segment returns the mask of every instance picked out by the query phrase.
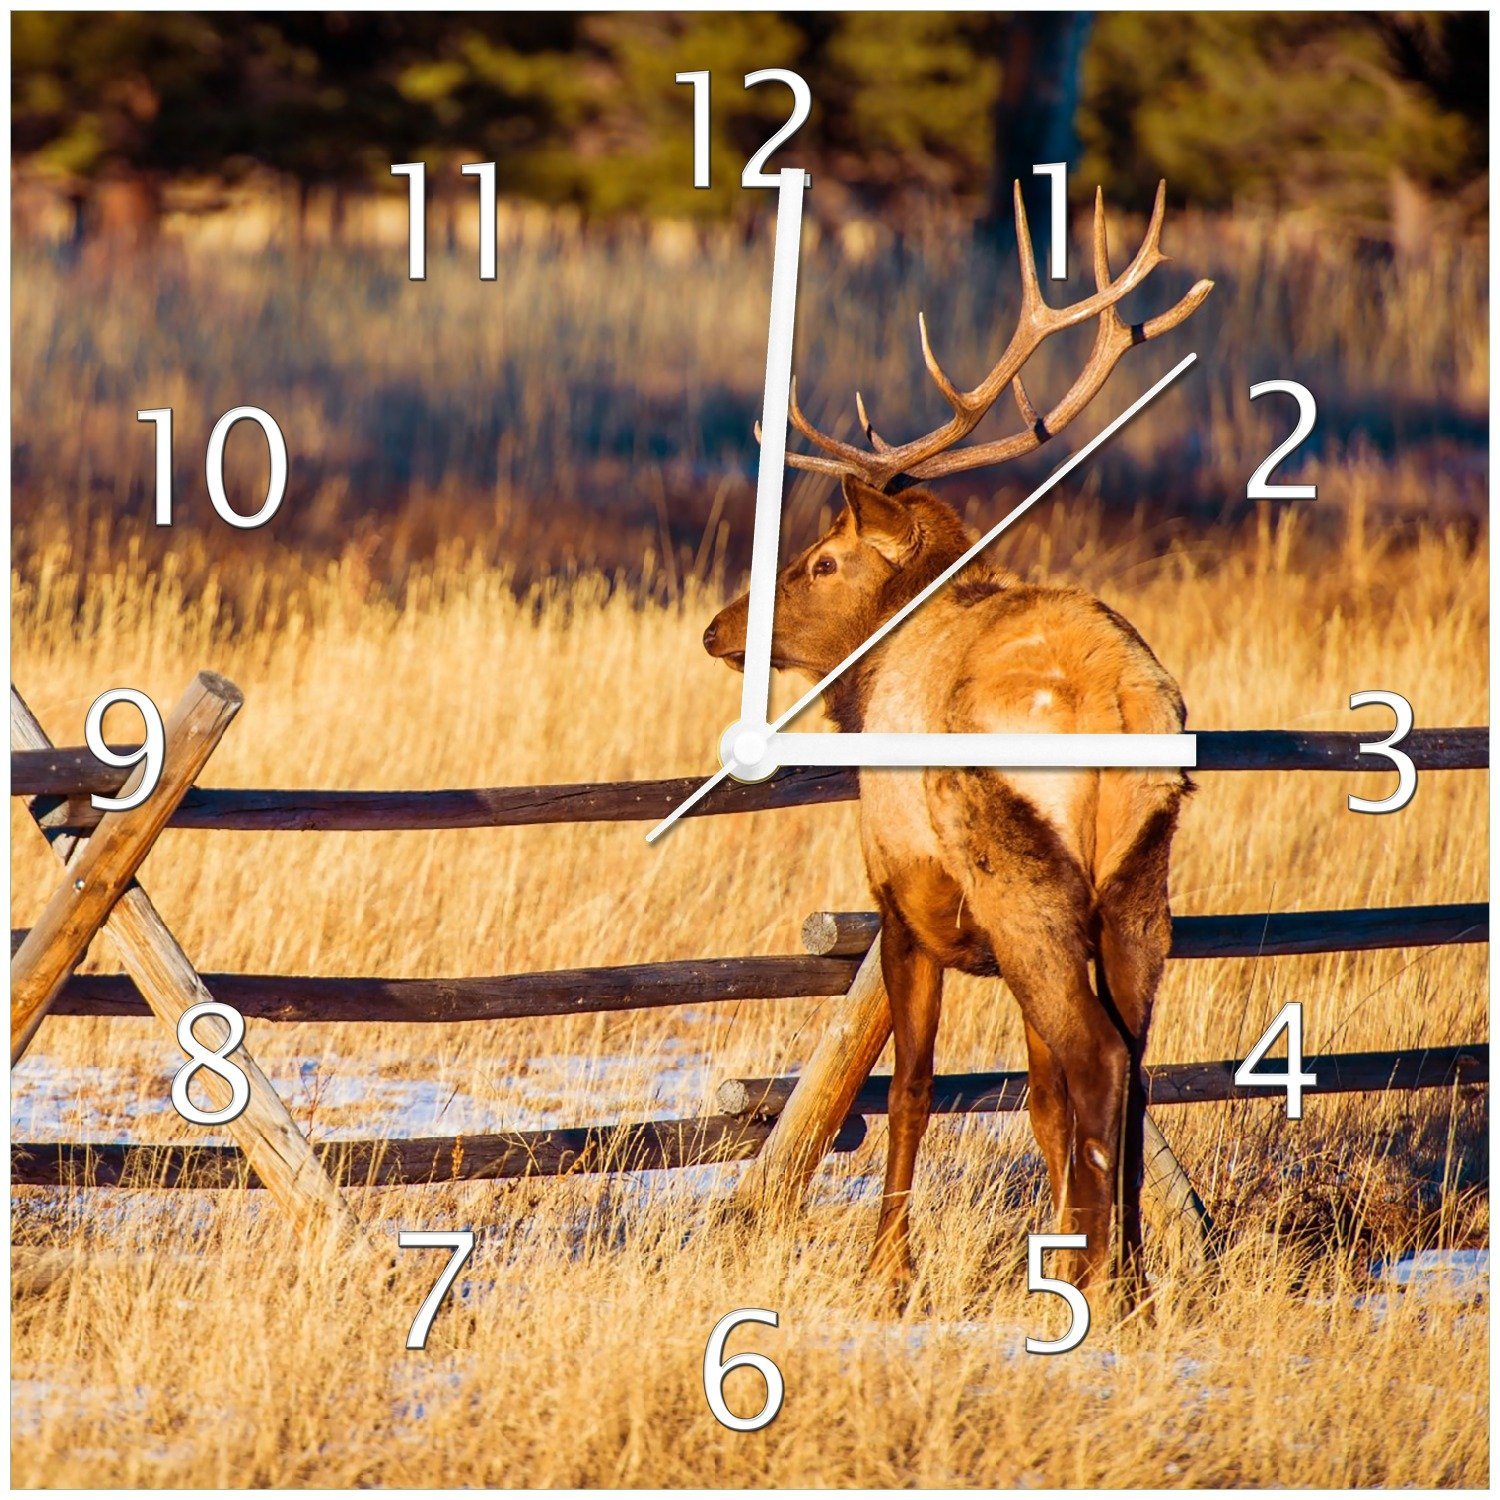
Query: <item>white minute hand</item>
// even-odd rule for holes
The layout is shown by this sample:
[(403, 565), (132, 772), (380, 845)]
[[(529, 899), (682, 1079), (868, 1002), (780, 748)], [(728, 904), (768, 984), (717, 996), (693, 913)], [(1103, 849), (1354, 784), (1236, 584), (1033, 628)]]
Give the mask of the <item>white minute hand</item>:
[(866, 767), (1018, 767), (1031, 766), (1111, 768), (1195, 767), (1196, 763), (1196, 736), (1190, 734), (1106, 733), (902, 733), (862, 732), (821, 734), (775, 733), (769, 739), (769, 756), (779, 766)]
[[(1197, 354), (1189, 353), (1076, 453), (1063, 462), (1049, 477), (956, 560), (791, 706), (770, 728), (778, 732), (922, 604), (974, 560), (999, 535), (1195, 362)], [(714, 774), (646, 835), (648, 843), (653, 841), (730, 774), (726, 767)], [(1193, 763), (1170, 758), (1151, 762), (1160, 766)], [(1108, 739), (1129, 740), (1137, 736), (1119, 735)], [(1031, 763), (1061, 764), (1057, 760)], [(1006, 764), (1022, 764), (1012, 758)]]

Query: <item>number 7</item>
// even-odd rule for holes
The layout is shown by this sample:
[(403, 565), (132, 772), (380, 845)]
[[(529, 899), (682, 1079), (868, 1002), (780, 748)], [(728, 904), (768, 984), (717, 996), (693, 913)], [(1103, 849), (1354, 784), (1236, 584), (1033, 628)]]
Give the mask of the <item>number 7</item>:
[(474, 1249), (475, 1233), (471, 1230), (445, 1231), (415, 1231), (401, 1230), (397, 1239), (401, 1248), (450, 1248), (454, 1253), (419, 1310), (411, 1326), (406, 1343), (408, 1349), (424, 1349), (430, 1329), (440, 1303)]

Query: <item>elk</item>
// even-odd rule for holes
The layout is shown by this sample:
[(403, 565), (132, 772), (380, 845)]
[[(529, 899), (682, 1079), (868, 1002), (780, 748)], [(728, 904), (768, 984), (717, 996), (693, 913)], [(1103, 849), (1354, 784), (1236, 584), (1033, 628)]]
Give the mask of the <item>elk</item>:
[[(1116, 1282), (1131, 1306), (1142, 1292), (1140, 1202), (1145, 1104), (1142, 1064), (1152, 1006), (1170, 943), (1168, 856), (1188, 778), (1178, 769), (862, 770), (859, 781), (862, 852), (881, 919), (880, 960), (893, 1018), (895, 1062), (889, 1097), (889, 1149), (872, 1268), (902, 1302), (913, 1278), (908, 1205), (918, 1147), (929, 1117), (944, 970), (1002, 977), (1021, 1008), (1027, 1042), (1030, 1120), (1047, 1168), (1059, 1232), (1086, 1235), (1086, 1248), (1061, 1253), (1059, 1273), (1082, 1289)], [(1097, 292), (1061, 309), (1043, 300), (1018, 184), (1014, 196), (1022, 298), (1017, 326), (1004, 352), (980, 385), (963, 392), (943, 373), (920, 321), (923, 359), (953, 414), (940, 428), (898, 446), (884, 441), (855, 396), (868, 450), (819, 432), (791, 395), (790, 421), (820, 452), (787, 454), (792, 466), (839, 477), (844, 505), (829, 530), (781, 571), (775, 595), (772, 665), (821, 678), (967, 550), (973, 538), (952, 507), (918, 483), (1013, 458), (1037, 449), (1085, 410), (1128, 349), (1177, 327), (1204, 301), (1213, 283), (1201, 280), (1171, 310), (1136, 326), (1122, 322), (1116, 306), (1162, 262), (1163, 182), (1139, 251), (1119, 279), (1111, 279), (1102, 193), (1094, 202), (1093, 267)], [(977, 559), (826, 690), (824, 709), (843, 732), (1181, 732), (1186, 718), (1181, 691), (1141, 636), (1109, 606), (1078, 587), (1030, 584)], [(1092, 320), (1098, 328), (1082, 374), (1042, 418), (1021, 383), (1022, 368), (1048, 336)], [(743, 667), (748, 596), (722, 609), (703, 634), (708, 653)], [(959, 448), (1009, 386), (1025, 429), (1009, 437)]]

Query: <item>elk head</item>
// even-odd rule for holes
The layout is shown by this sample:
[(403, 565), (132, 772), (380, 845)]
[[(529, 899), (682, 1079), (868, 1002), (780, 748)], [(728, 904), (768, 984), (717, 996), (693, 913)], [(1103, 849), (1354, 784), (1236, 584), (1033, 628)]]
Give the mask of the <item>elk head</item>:
[[(792, 425), (822, 453), (787, 453), (790, 466), (840, 477), (845, 505), (830, 530), (782, 571), (776, 590), (772, 664), (822, 677), (966, 550), (970, 538), (951, 506), (922, 489), (886, 493), (898, 479), (921, 481), (1002, 462), (1032, 452), (1069, 424), (1097, 396), (1126, 351), (1180, 325), (1206, 298), (1214, 283), (1202, 279), (1170, 310), (1141, 324), (1127, 325), (1115, 309), (1166, 258), (1159, 246), (1166, 204), (1163, 181), (1141, 247), (1118, 279), (1111, 279), (1102, 192), (1095, 196), (1093, 247), (1094, 294), (1064, 308), (1051, 308), (1043, 300), (1019, 184), (1014, 195), (1022, 302), (1016, 329), (996, 365), (974, 389), (962, 392), (946, 375), (932, 351), (924, 318), (919, 315), (920, 344), (928, 371), (953, 413), (948, 421), (922, 437), (894, 446), (878, 435), (857, 392), (856, 407), (868, 450), (823, 434), (802, 413), (793, 384), (789, 412)], [(1020, 376), (1024, 366), (1048, 336), (1096, 320), (1096, 338), (1083, 370), (1060, 401), (1042, 417), (1029, 399)], [(719, 613), (703, 634), (708, 653), (742, 668), (749, 597), (744, 595)], [(1026, 430), (998, 440), (959, 448), (1009, 386)]]
[[(798, 670), (820, 679), (967, 549), (971, 537), (949, 504), (920, 489), (891, 496), (849, 473), (842, 481), (844, 506), (829, 529), (780, 573), (775, 592), (772, 662), (777, 668)], [(743, 668), (748, 608), (748, 593), (722, 609), (703, 633), (708, 654)]]

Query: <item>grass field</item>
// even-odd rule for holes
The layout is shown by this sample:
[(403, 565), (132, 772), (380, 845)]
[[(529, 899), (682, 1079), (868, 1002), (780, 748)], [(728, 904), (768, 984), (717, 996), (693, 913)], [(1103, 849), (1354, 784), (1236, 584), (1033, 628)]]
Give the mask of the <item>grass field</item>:
[[(13, 1463), (17, 1485), (1482, 1486), (1488, 1477), (1488, 1281), (1392, 1271), (1411, 1251), (1478, 1252), (1489, 1243), (1486, 1094), (1316, 1097), (1290, 1122), (1276, 1096), (1158, 1114), (1229, 1245), (1218, 1275), (1196, 1280), (1174, 1244), (1147, 1232), (1157, 1317), (1094, 1330), (1074, 1355), (1028, 1357), (1023, 1338), (1059, 1332), (1059, 1305), (1024, 1293), (1026, 1234), (1049, 1227), (1044, 1170), (1022, 1115), (937, 1120), (919, 1161), (914, 1217), (920, 1284), (896, 1319), (866, 1289), (885, 1130), (823, 1168), (805, 1211), (730, 1232), (711, 1215), (740, 1168), (355, 1194), (382, 1249), (403, 1229), (476, 1228), (480, 1245), (423, 1353), (403, 1346), (442, 1253), (401, 1252), (393, 1277), (373, 1261), (294, 1241), (263, 1193), (14, 1192)], [(169, 706), (200, 667), (228, 674), (247, 696), (205, 779), (221, 785), (408, 788), (669, 776), (709, 770), (740, 684), (698, 644), (704, 623), (735, 588), (764, 336), (764, 247), (664, 268), (634, 245), (533, 248), (492, 288), (454, 259), (415, 289), (373, 251), (254, 255), (200, 240), (154, 267), (67, 268), (23, 250), (16, 298), (14, 680), (57, 743), (79, 744), (89, 701), (126, 684)], [(1176, 279), (1219, 278), (1201, 321), (1199, 373), (996, 548), (1009, 567), (1090, 586), (1137, 625), (1184, 687), (1194, 728), (1387, 728), (1386, 714), (1346, 706), (1362, 688), (1404, 693), (1422, 726), (1487, 723), (1486, 258), (1474, 248), (1421, 268), (1343, 264), (1327, 245), (1283, 246), (1253, 224), (1168, 226)], [(141, 878), (200, 969), (300, 974), (462, 975), (794, 950), (806, 912), (867, 906), (852, 804), (687, 821), (653, 849), (639, 824), (392, 834), (166, 833)], [(814, 1046), (827, 1001), (744, 1002), (547, 1021), (424, 1027), (250, 1025), (249, 1045), (313, 1138), (464, 1133), (706, 1113), (722, 1077), (794, 1070)], [(1488, 888), (1486, 776), (1430, 773), (1396, 816), (1351, 814), (1347, 795), (1384, 796), (1389, 776), (1204, 774), (1176, 846), (1172, 902), (1179, 915), (1482, 900)], [(1487, 1038), (1486, 947), (1171, 964), (1157, 1006), (1150, 1061), (1241, 1058), (1287, 1000), (1303, 1002), (1309, 1052), (1443, 1045)], [(989, 268), (934, 248), (856, 268), (814, 252), (802, 304), (814, 416), (843, 408), (855, 383), (899, 432), (931, 413), (919, 390), (914, 311), (925, 302), (945, 360), (968, 377), (1010, 315), (987, 304)], [(182, 1054), (154, 1021), (49, 1019), (12, 1078), (16, 1138), (184, 1140), (167, 1091)], [(244, 401), (281, 413), (294, 456), (285, 524), (248, 535), (202, 524), (201, 445), (214, 415)], [(1247, 473), (1285, 432), (1245, 391), (1272, 377), (1304, 379), (1318, 391), (1317, 505), (1235, 514)], [(754, 1436), (719, 1428), (702, 1394), (703, 1345), (725, 1312), (774, 1308), (781, 1327), (737, 1331), (729, 1346), (772, 1355), (786, 1379), (785, 1409)], [(1000, 983), (952, 978), (938, 1047), (939, 1071), (1023, 1066), (1020, 1017)], [(177, 407), (180, 526), (153, 533), (143, 406)], [(32, 922), (58, 876), (42, 839), (13, 807), (14, 926)], [(1175, 346), (1131, 356), (1099, 422), (1179, 355)], [(955, 486), (975, 522), (1000, 515), (999, 480)], [(791, 494), (792, 535), (812, 527), (828, 491), (802, 483)], [(753, 1412), (760, 1383), (736, 1372), (726, 1398)], [(106, 939), (87, 962), (117, 968)], [(259, 482), (242, 453), (233, 484)]]

